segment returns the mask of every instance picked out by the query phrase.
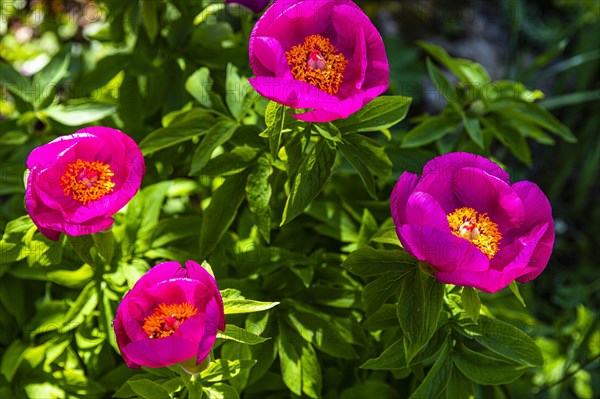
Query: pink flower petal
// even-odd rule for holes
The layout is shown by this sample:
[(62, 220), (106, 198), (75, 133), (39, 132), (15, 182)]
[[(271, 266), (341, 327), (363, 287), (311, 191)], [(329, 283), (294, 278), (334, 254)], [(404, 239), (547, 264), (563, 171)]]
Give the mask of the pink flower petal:
[(391, 195), (390, 202), (391, 214), (395, 224), (398, 226), (406, 223), (406, 214), (405, 209), (409, 196), (412, 194), (420, 179), (418, 175), (408, 172), (404, 172), (400, 177), (393, 190)]
[(425, 164), (422, 176), (425, 177), (430, 174), (434, 173), (439, 175), (441, 179), (448, 179), (456, 172), (460, 169), (467, 167), (480, 169), (487, 173), (504, 181), (505, 183), (510, 184), (510, 179), (508, 175), (500, 166), (486, 158), (481, 156), (464, 152), (457, 152), (439, 156), (434, 158)]
[(480, 250), (467, 240), (456, 236), (449, 231), (444, 231), (427, 226), (411, 225), (407, 224), (396, 228), (399, 238), (404, 248), (410, 253), (420, 260), (426, 261), (438, 271), (469, 270), (472, 271), (486, 271), (489, 267), (489, 259)]

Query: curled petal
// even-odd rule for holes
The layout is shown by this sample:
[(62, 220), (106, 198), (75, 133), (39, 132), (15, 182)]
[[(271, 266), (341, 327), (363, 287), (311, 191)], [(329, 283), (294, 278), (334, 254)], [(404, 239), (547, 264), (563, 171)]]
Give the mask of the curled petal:
[(439, 174), (443, 172), (440, 178), (448, 178), (458, 170), (467, 167), (480, 169), (488, 174), (496, 177), (510, 185), (510, 180), (509, 176), (500, 166), (486, 158), (481, 156), (464, 152), (457, 152), (439, 156), (434, 158), (425, 164), (422, 176), (425, 177), (430, 174)]
[(406, 250), (417, 258), (430, 264), (438, 271), (467, 270), (484, 271), (489, 268), (489, 259), (476, 247), (466, 239), (458, 237), (447, 231), (442, 231), (428, 226), (410, 225), (409, 224), (396, 228), (399, 238), (403, 246)]
[(406, 213), (405, 208), (409, 197), (413, 192), (419, 181), (419, 176), (415, 174), (407, 172), (404, 172), (396, 184), (392, 192), (390, 200), (390, 206), (392, 218), (397, 226), (401, 225), (406, 223)]

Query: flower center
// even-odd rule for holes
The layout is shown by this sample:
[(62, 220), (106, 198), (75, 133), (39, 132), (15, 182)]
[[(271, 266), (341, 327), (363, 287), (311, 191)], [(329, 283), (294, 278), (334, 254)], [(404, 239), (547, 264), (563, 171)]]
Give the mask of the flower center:
[(492, 221), (486, 214), (480, 214), (472, 208), (467, 207), (458, 208), (447, 216), (451, 230), (454, 235), (467, 239), (485, 254), (488, 258), (492, 259), (499, 249), (499, 243), (502, 237), (498, 229), (498, 225)]
[(184, 321), (198, 313), (198, 309), (190, 303), (185, 302), (181, 304), (175, 304), (167, 305), (163, 303), (158, 306), (153, 314), (144, 319), (144, 324), (142, 327), (151, 339), (167, 337), (171, 335), (181, 326)]
[(344, 55), (335, 48), (329, 39), (317, 34), (306, 37), (303, 43), (293, 46), (290, 50), (286, 52), (286, 57), (294, 79), (308, 83), (329, 94), (336, 94), (343, 79), (343, 75), (348, 63)]
[(114, 174), (109, 165), (98, 161), (90, 162), (79, 159), (71, 163), (66, 166), (64, 173), (60, 180), (60, 184), (64, 191), (65, 195), (70, 195), (76, 200), (81, 202), (85, 205), (87, 202), (94, 201), (113, 191), (115, 184), (111, 179)]

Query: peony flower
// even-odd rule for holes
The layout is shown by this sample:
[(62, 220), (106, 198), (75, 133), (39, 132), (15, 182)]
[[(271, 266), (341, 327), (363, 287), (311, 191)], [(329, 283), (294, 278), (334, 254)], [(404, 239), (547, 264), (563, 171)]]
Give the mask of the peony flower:
[(294, 1), (286, 0), (277, 0), (263, 15), (256, 24), (251, 34), (249, 45), (250, 64), (256, 77), (249, 80), (250, 84), (262, 95), (269, 99), (295, 109), (313, 109), (301, 114), (292, 114), (296, 119), (312, 122), (325, 122), (348, 117), (387, 89), (389, 82), (389, 67), (382, 38), (369, 19), (358, 6), (349, 0)]
[(241, 5), (251, 10), (255, 13), (258, 13), (262, 11), (270, 1), (271, 0), (225, 0), (225, 3), (228, 4), (236, 3)]
[(156, 265), (144, 275), (124, 297), (118, 308), (114, 324), (117, 343), (128, 367), (135, 368), (142, 366), (154, 368), (164, 367), (194, 359), (196, 364), (200, 364), (209, 354), (216, 339), (217, 330), (225, 330), (225, 320), (223, 302), (215, 280), (202, 266), (192, 261), (187, 261), (184, 269), (178, 262), (166, 262)]
[(58, 240), (61, 232), (74, 236), (94, 233), (112, 227), (113, 221), (112, 216), (128, 203), (138, 190), (145, 170), (144, 159), (136, 143), (128, 136), (117, 130), (105, 127), (97, 126), (82, 129), (71, 135), (60, 137), (47, 144), (34, 149), (28, 157), (27, 164), (30, 172), (27, 179), (26, 196), (26, 209), (41, 233), (51, 240)]
[(523, 283), (535, 278), (544, 270), (550, 257), (554, 240), (554, 226), (549, 201), (537, 185), (525, 180), (511, 185), (508, 174), (496, 164), (485, 158), (467, 153), (453, 153), (434, 158), (425, 165), (422, 176), (404, 172), (395, 186), (391, 198), (391, 211), (398, 237), (406, 251), (433, 267), (436, 278), (441, 282), (463, 286), (470, 286), (489, 293), (495, 292), (507, 286), (514, 280)]

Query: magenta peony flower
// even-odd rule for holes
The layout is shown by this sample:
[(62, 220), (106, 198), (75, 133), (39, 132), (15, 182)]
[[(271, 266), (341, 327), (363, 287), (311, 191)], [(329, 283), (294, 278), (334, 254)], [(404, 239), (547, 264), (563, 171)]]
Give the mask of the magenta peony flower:
[(241, 5), (253, 11), (253, 12), (258, 13), (262, 11), (270, 1), (271, 0), (225, 0), (225, 3), (228, 4), (236, 3)]
[(124, 297), (118, 308), (114, 324), (116, 339), (122, 355), (128, 367), (135, 368), (142, 366), (154, 368), (165, 367), (192, 359), (198, 364), (208, 356), (216, 339), (217, 330), (225, 330), (225, 319), (223, 302), (215, 280), (202, 266), (192, 261), (187, 261), (185, 269), (178, 262), (166, 262), (156, 265), (144, 275)]
[(74, 236), (94, 233), (111, 227), (113, 223), (111, 216), (128, 203), (138, 190), (145, 170), (144, 159), (136, 143), (128, 136), (117, 130), (105, 127), (98, 126), (85, 128), (71, 135), (60, 137), (47, 144), (34, 149), (28, 157), (27, 164), (30, 172), (27, 179), (26, 198), (26, 209), (41, 233), (50, 239), (57, 241), (61, 232)]
[(309, 112), (292, 115), (297, 119), (313, 122), (325, 122), (348, 117), (387, 89), (389, 82), (389, 66), (381, 36), (361, 9), (350, 0), (293, 1), (289, 0), (277, 0), (258, 21), (251, 35), (249, 45), (250, 63), (256, 77), (249, 80), (252, 86), (262, 95), (269, 99), (295, 109), (313, 109)]
[(546, 266), (552, 250), (554, 239), (554, 226), (549, 201), (537, 185), (528, 181), (519, 182), (511, 185), (508, 174), (497, 165), (485, 158), (467, 153), (453, 153), (434, 158), (425, 165), (422, 177), (406, 172), (402, 174), (393, 191), (391, 198), (391, 210), (398, 237), (406, 250), (417, 258), (430, 264), (435, 270), (435, 276), (440, 282), (463, 286), (470, 286), (489, 293), (495, 292), (507, 286), (514, 280), (524, 283), (538, 276)]

